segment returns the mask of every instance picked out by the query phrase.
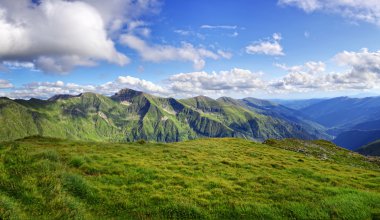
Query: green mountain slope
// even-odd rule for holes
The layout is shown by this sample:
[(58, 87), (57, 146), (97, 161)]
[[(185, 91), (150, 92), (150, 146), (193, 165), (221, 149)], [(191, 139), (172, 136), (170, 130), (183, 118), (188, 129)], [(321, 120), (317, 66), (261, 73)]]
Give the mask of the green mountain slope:
[[(286, 123), (295, 125), (298, 129), (300, 134), (305, 133), (310, 134), (315, 137), (311, 139), (315, 139), (317, 138), (321, 139), (332, 139), (330, 135), (326, 134), (326, 129), (319, 124), (313, 121), (302, 113), (302, 112), (292, 109), (286, 107), (266, 100), (262, 100), (253, 98), (234, 99), (227, 97), (220, 97), (218, 101), (237, 106), (240, 106), (251, 111), (271, 117), (280, 119)], [(305, 139), (309, 139), (311, 138), (302, 138)]]
[(352, 130), (341, 133), (337, 137), (332, 141), (339, 146), (352, 150), (356, 150), (362, 146), (377, 140), (380, 139), (380, 130), (370, 130), (366, 131), (360, 130)]
[(370, 143), (363, 146), (356, 150), (359, 153), (364, 155), (379, 156), (380, 156), (380, 140), (376, 140), (376, 141)]
[(337, 147), (326, 141), (268, 140), (267, 145), (241, 139), (202, 139), (168, 144), (156, 143), (139, 143), (120, 144), (79, 142), (48, 138), (32, 137), (15, 141), (0, 143), (0, 219), (7, 219), (378, 219), (380, 215), (380, 168), (375, 160)]
[(268, 113), (262, 110), (258, 111), (236, 103), (229, 103), (219, 100), (215, 100), (205, 97), (197, 97), (185, 100), (178, 100), (171, 98), (163, 98), (128, 89), (124, 89), (111, 97), (90, 93), (84, 93), (76, 96), (66, 95), (57, 95), (47, 100), (32, 99), (28, 100), (12, 100), (5, 98), (0, 99), (0, 121), (4, 126), (0, 127), (0, 140), (12, 140), (32, 135), (65, 138), (76, 140), (111, 141), (115, 142), (134, 141), (141, 139), (163, 142), (170, 142), (186, 140), (202, 137), (240, 137), (262, 141), (269, 138), (290, 138), (315, 139), (327, 137), (317, 125), (311, 129), (303, 121), (289, 120), (282, 116)]

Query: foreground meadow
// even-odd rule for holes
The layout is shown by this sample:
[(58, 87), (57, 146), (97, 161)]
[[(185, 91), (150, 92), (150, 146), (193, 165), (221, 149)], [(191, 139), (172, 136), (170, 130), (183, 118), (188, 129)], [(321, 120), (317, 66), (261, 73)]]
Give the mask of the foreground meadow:
[(170, 144), (150, 143), (145, 142), (122, 144), (76, 142), (49, 138), (32, 137), (10, 142), (0, 143), (0, 219), (380, 219), (380, 168), (377, 158), (370, 159), (337, 147), (325, 141), (304, 142), (295, 140), (269, 141), (264, 144), (238, 139), (204, 139)]

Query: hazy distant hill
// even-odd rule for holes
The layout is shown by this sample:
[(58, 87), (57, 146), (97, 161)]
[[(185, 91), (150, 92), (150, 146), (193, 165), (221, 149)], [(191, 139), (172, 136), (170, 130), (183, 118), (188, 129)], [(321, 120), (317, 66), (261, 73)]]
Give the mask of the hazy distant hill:
[(376, 119), (378, 120), (371, 120), (361, 123), (357, 124), (350, 129), (363, 130), (380, 130), (380, 119)]
[(291, 100), (274, 99), (270, 100), (275, 103), (277, 103), (287, 107), (290, 108), (297, 110), (302, 109), (307, 107), (318, 103), (322, 101), (327, 100), (328, 99), (309, 99)]
[(307, 122), (296, 117), (294, 111), (281, 106), (273, 107), (266, 109), (265, 101), (260, 101), (264, 107), (253, 107), (249, 98), (244, 101), (228, 102), (201, 96), (183, 100), (179, 100), (172, 98), (163, 98), (125, 88), (111, 97), (90, 93), (84, 93), (76, 96), (66, 95), (57, 95), (47, 100), (32, 99), (28, 100), (13, 100), (6, 98), (0, 98), (0, 123), (4, 126), (0, 127), (0, 140), (11, 140), (32, 135), (36, 135), (84, 140), (113, 141), (132, 141), (140, 139), (169, 142), (192, 139), (199, 137), (241, 137), (249, 139), (264, 140), (270, 138), (286, 138), (290, 137), (308, 139), (329, 138), (320, 125)]
[(379, 156), (380, 156), (380, 137), (379, 139), (375, 141), (365, 145), (357, 149), (357, 153), (358, 152), (364, 155)]
[(338, 137), (334, 139), (334, 143), (338, 145), (351, 150), (355, 150), (362, 146), (374, 141), (378, 139), (380, 139), (380, 130), (371, 130), (367, 131), (355, 130), (351, 130), (342, 133), (337, 136)]
[(304, 119), (307, 119), (312, 122), (316, 122), (326, 127), (327, 131), (330, 135), (336, 136), (334, 142), (343, 147), (354, 150), (375, 140), (380, 139), (380, 97), (353, 98), (347, 97), (337, 97), (339, 98), (325, 99), (295, 100), (273, 100), (276, 102), (294, 109), (297, 109), (297, 113), (302, 112)]
[(343, 128), (349, 128), (357, 124), (373, 120), (380, 119), (380, 97), (357, 98), (340, 97), (336, 98), (325, 100), (309, 106), (305, 108), (300, 109), (300, 111), (309, 116), (316, 121), (325, 126), (330, 128), (334, 127)]

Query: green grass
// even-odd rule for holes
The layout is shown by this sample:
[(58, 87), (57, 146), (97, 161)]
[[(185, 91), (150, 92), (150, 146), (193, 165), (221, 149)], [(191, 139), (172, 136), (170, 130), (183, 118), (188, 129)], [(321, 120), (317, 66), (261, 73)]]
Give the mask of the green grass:
[(270, 141), (266, 145), (240, 139), (204, 139), (168, 144), (140, 142), (125, 144), (79, 142), (48, 138), (32, 137), (10, 142), (0, 143), (0, 219), (380, 219), (380, 166), (364, 157), (338, 148), (326, 142), (298, 142), (294, 140)]

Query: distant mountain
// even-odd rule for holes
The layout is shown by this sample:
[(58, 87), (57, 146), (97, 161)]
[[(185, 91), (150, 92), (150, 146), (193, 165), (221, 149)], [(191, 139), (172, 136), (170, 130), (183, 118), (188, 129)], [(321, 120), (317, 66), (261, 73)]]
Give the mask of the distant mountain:
[(356, 150), (360, 147), (367, 144), (379, 139), (380, 139), (380, 130), (371, 130), (367, 131), (357, 130), (349, 130), (351, 131), (347, 131), (340, 134), (335, 138), (333, 142), (339, 146), (352, 150)]
[(305, 108), (300, 109), (300, 111), (307, 115), (317, 122), (329, 128), (338, 128), (349, 129), (357, 124), (378, 119), (380, 119), (380, 97), (355, 98), (341, 97), (325, 100), (309, 106)]
[(291, 101), (276, 100), (276, 102), (294, 109), (297, 109), (298, 112), (302, 112), (303, 119), (306, 119), (311, 122), (315, 122), (327, 128), (327, 133), (335, 137), (334, 142), (338, 145), (350, 149), (356, 149), (371, 142), (380, 138), (380, 97), (353, 98), (347, 97), (337, 97), (339, 98), (325, 99), (297, 100)]
[(375, 141), (363, 146), (356, 150), (360, 153), (360, 154), (374, 156), (380, 156), (380, 139), (379, 139)]
[(350, 129), (357, 130), (380, 130), (380, 119), (376, 120), (372, 120), (357, 124)]
[(269, 101), (285, 106), (292, 109), (299, 110), (307, 107), (328, 99), (309, 99), (291, 100), (273, 99)]
[[(267, 100), (263, 100), (254, 98), (234, 99), (226, 97), (222, 97), (217, 100), (231, 104), (238, 105), (255, 112), (272, 117), (279, 118), (288, 122), (289, 123), (295, 123), (301, 126), (305, 130), (309, 133), (325, 133), (325, 128), (319, 124), (313, 121), (307, 116), (301, 112), (275, 103)], [(326, 139), (331, 139), (331, 136), (327, 135), (317, 135), (321, 138)]]
[(77, 95), (57, 95), (47, 100), (32, 99), (28, 100), (13, 100), (6, 98), (0, 98), (0, 140), (11, 140), (33, 135), (66, 138), (80, 140), (107, 141), (133, 141), (141, 139), (164, 142), (171, 142), (192, 139), (200, 137), (239, 137), (261, 141), (270, 138), (280, 139), (294, 137), (292, 138), (310, 139), (329, 138), (322, 126), (305, 120), (294, 110), (262, 100), (255, 100), (251, 99), (237, 100), (226, 98), (216, 100), (202, 96), (180, 100), (172, 98), (164, 98), (129, 89), (123, 89), (111, 97), (90, 93), (85, 93)]

